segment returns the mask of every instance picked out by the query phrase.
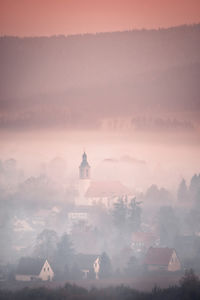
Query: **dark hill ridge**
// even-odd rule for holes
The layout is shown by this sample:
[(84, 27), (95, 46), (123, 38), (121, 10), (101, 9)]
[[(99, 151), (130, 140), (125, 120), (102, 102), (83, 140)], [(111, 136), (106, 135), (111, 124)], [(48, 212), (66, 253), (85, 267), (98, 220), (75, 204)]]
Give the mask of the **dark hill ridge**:
[[(138, 30), (122, 32), (77, 35), (65, 37), (61, 36), (28, 38), (4, 37), (0, 38), (0, 61), (1, 69), (0, 92), (0, 105), (1, 111), (0, 124), (4, 126), (25, 123), (34, 125), (40, 118), (41, 111), (46, 111), (50, 114), (48, 120), (50, 124), (57, 118), (51, 116), (50, 111), (58, 114), (59, 122), (64, 124), (69, 123), (69, 119), (76, 119), (78, 123), (81, 118), (87, 118), (88, 122), (97, 124), (101, 118), (106, 117), (129, 115), (137, 111), (142, 111), (147, 108), (173, 111), (200, 110), (200, 25), (192, 25), (156, 30)], [(12, 117), (13, 112), (18, 116)], [(63, 108), (65, 112), (62, 117)]]

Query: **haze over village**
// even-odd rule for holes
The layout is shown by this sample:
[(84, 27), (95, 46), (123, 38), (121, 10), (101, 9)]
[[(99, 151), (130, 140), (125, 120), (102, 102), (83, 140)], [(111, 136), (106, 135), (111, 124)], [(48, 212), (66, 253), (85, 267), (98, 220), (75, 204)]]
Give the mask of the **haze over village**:
[[(48, 10), (41, 4), (30, 1), (33, 11), (28, 8), (26, 1), (19, 0), (18, 12), (13, 13), (16, 4), (9, 5), (2, 0), (2, 11), (0, 45), (1, 80), (0, 87), (0, 298), (5, 299), (28, 299), (34, 294), (33, 299), (63, 299), (90, 299), (124, 299), (183, 299), (181, 295), (188, 295), (188, 299), (197, 299), (200, 294), (200, 102), (200, 28), (197, 1), (191, 7), (186, 0), (182, 1), (182, 15), (176, 18), (179, 0), (175, 0), (173, 7), (165, 3), (166, 16), (157, 1), (151, 0), (152, 5), (128, 1), (116, 3), (115, 19), (112, 13), (114, 1), (102, 1), (101, 5), (96, 1), (86, 1), (83, 8), (79, 2), (76, 8), (71, 1), (51, 2)], [(38, 23), (32, 26), (34, 14), (38, 11)], [(140, 10), (144, 12), (145, 21), (136, 17)], [(156, 20), (155, 8), (159, 8), (161, 18)], [(127, 25), (134, 16), (135, 27)], [(60, 23), (57, 13), (52, 17), (57, 8), (60, 13)], [(191, 13), (191, 21), (187, 17), (187, 10)], [(102, 15), (104, 22), (99, 22)]]

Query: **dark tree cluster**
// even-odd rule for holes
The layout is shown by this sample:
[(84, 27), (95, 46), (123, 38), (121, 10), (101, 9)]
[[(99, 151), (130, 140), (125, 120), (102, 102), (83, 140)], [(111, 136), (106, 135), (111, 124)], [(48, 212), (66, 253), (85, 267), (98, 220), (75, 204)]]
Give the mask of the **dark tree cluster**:
[(119, 233), (124, 233), (124, 231), (127, 231), (128, 233), (137, 231), (140, 229), (141, 221), (141, 213), (142, 211), (140, 206), (141, 202), (140, 201), (136, 201), (136, 198), (133, 198), (129, 203), (126, 197), (125, 198), (121, 197), (123, 198), (118, 198), (118, 199), (114, 204), (114, 206), (111, 212), (112, 213), (113, 221), (114, 224)]

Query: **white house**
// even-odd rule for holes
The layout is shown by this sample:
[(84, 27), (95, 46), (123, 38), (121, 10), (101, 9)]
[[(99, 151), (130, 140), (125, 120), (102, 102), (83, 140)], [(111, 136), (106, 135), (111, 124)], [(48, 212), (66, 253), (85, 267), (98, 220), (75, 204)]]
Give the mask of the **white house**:
[(22, 257), (19, 262), (16, 273), (16, 275), (15, 279), (18, 281), (28, 281), (37, 280), (48, 281), (52, 281), (53, 277), (54, 277), (54, 273), (48, 261), (44, 259), (37, 259), (29, 257)]

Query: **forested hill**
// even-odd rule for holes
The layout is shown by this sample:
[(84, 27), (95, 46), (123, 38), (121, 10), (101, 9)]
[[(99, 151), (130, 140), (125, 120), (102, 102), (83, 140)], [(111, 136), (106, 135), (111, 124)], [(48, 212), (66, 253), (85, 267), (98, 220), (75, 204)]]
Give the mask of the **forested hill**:
[[(54, 106), (56, 99), (56, 104), (67, 109), (70, 114), (75, 114), (78, 119), (77, 105), (83, 112), (89, 108), (98, 110), (98, 116), (113, 114), (129, 114), (136, 110), (143, 110), (144, 107), (149, 109), (156, 108), (167, 110), (195, 110), (200, 109), (200, 23), (199, 25), (183, 26), (166, 29), (152, 30), (138, 30), (122, 32), (91, 34), (68, 36), (36, 37), (28, 38), (0, 37), (0, 63), (1, 69), (0, 92), (0, 107), (7, 117), (7, 112), (12, 113), (11, 110), (23, 109), (36, 112), (39, 106), (48, 107)], [(105, 110), (103, 103), (108, 104)], [(121, 104), (123, 100), (123, 108)]]

